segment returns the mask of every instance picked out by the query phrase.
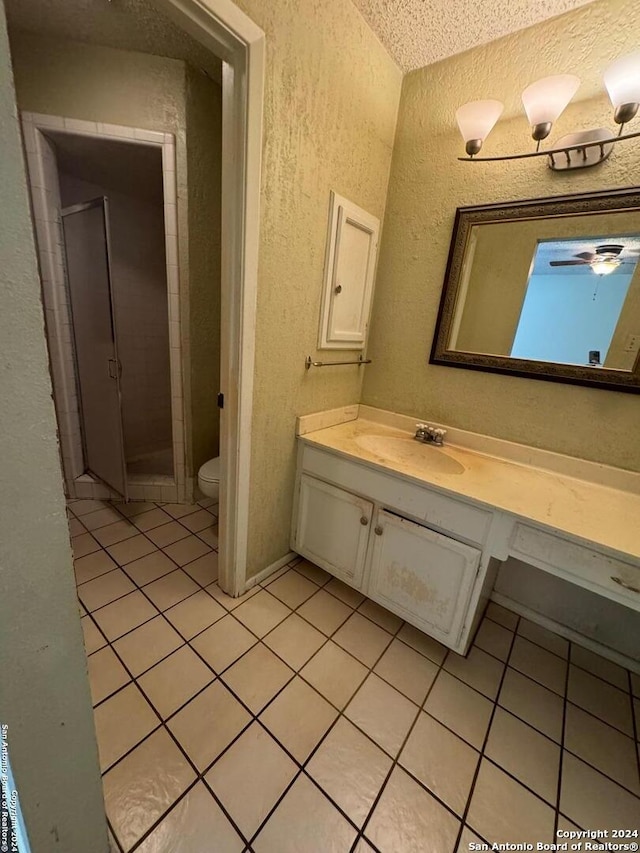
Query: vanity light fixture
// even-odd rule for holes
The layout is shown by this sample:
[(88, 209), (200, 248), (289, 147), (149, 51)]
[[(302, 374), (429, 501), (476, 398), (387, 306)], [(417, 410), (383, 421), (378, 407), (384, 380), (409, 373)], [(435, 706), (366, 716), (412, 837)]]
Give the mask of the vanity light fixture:
[(523, 105), (532, 129), (532, 137), (537, 143), (537, 150), (539, 150), (540, 142), (549, 135), (553, 124), (565, 109), (580, 86), (580, 79), (574, 75), (555, 75), (540, 79), (527, 87), (522, 94)]
[(456, 119), (461, 133), (465, 142), (465, 151), (471, 158), (479, 152), (484, 141), (498, 120), (504, 108), (503, 104), (497, 100), (481, 100), (467, 103), (456, 111)]
[(552, 148), (540, 150), (540, 142), (548, 136), (554, 123), (572, 99), (580, 84), (579, 78), (570, 74), (555, 75), (543, 78), (529, 85), (522, 93), (522, 101), (537, 145), (535, 151), (519, 154), (488, 157), (476, 157), (483, 143), (502, 113), (502, 104), (496, 100), (473, 101), (457, 109), (456, 118), (465, 143), (466, 156), (458, 160), (485, 162), (523, 159), (541, 156), (547, 157), (549, 167), (554, 170), (576, 169), (596, 165), (608, 158), (616, 142), (640, 137), (640, 132), (623, 134), (624, 125), (635, 117), (640, 107), (640, 51), (616, 59), (603, 73), (604, 83), (614, 109), (614, 121), (620, 126), (616, 137), (606, 127), (564, 135)]

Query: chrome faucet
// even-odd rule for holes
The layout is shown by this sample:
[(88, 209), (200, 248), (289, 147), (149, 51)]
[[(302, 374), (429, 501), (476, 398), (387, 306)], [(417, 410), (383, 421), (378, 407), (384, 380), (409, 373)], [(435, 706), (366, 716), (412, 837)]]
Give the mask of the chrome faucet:
[(424, 443), (440, 446), (444, 445), (444, 437), (447, 431), (443, 429), (434, 427), (424, 423), (417, 423), (416, 428), (415, 439)]

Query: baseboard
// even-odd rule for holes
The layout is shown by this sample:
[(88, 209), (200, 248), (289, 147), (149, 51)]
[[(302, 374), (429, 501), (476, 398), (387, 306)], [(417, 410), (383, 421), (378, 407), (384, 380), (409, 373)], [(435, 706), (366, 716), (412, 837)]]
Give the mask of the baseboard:
[(272, 574), (285, 566), (299, 555), (291, 551), (284, 556), (271, 564), (255, 575), (247, 579), (245, 586), (244, 592), (246, 592), (258, 583), (260, 583)]
[(614, 650), (554, 620), (543, 615), (516, 601), (494, 590), (490, 596), (490, 600), (567, 639), (635, 673), (640, 674), (640, 662)]

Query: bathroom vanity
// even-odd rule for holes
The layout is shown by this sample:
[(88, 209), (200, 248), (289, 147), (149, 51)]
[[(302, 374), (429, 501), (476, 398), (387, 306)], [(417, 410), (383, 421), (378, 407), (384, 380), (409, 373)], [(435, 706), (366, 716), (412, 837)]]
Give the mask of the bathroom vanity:
[(298, 418), (298, 457), (291, 548), (460, 654), (466, 654), (501, 562), (511, 556), (634, 609), (640, 611), (640, 475), (463, 431), (449, 429), (445, 447), (429, 446), (414, 440), (415, 420), (362, 406)]

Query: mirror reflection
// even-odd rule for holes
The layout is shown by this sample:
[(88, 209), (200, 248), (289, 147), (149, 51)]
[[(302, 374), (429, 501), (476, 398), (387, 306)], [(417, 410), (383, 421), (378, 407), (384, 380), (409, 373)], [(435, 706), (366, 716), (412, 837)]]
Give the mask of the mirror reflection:
[(594, 240), (544, 241), (537, 245), (510, 353), (512, 357), (626, 370), (633, 369), (634, 353), (628, 346), (634, 342), (625, 331), (627, 324), (623, 319), (625, 304), (630, 311), (629, 287), (636, 270), (640, 240), (637, 234), (607, 242), (603, 237)]
[[(575, 364), (625, 370), (633, 370), (640, 337), (634, 334), (634, 318), (640, 315), (640, 277), (636, 272), (640, 251), (640, 234), (603, 234), (557, 239), (539, 236), (549, 230), (561, 235), (585, 228), (583, 216), (557, 221), (480, 224), (472, 227), (465, 261), (466, 275), (466, 298), (459, 298), (450, 345), (451, 349), (563, 364)], [(607, 214), (616, 222), (630, 219), (630, 214)]]
[(625, 390), (637, 390), (640, 343), (640, 200), (637, 189), (458, 209), (431, 360), (435, 363), (592, 384), (625, 386)]

